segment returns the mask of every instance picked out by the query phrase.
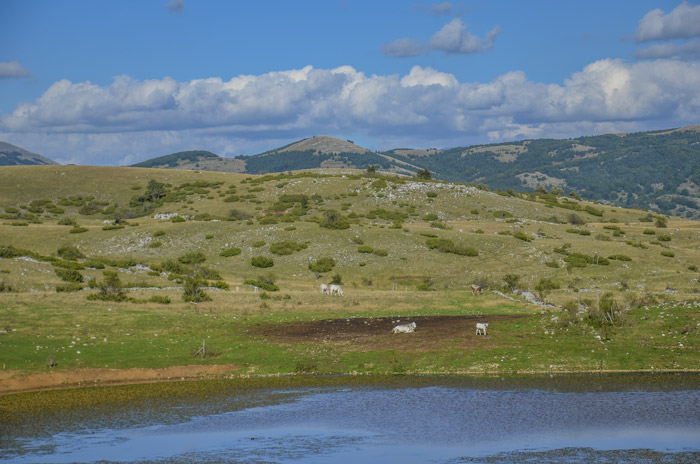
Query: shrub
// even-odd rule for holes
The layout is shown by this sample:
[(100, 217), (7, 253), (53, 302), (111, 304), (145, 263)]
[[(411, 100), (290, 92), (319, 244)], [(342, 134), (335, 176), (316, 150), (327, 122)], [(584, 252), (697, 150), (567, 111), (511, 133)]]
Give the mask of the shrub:
[(520, 276), (516, 274), (509, 274), (511, 273), (504, 275), (503, 279), (506, 286), (511, 292), (514, 292), (517, 288), (518, 283), (520, 278)]
[(213, 287), (223, 290), (229, 290), (230, 288), (229, 284), (221, 280), (217, 280), (217, 281), (210, 285)]
[(431, 249), (436, 249), (442, 252), (447, 253), (451, 253), (463, 256), (478, 256), (478, 251), (471, 247), (466, 247), (455, 245), (451, 240), (443, 238), (429, 238), (426, 242), (426, 246)]
[(191, 265), (203, 263), (206, 259), (205, 255), (201, 252), (197, 251), (195, 252), (190, 252), (178, 257), (178, 261), (183, 264), (187, 264)]
[(415, 177), (419, 180), (428, 180), (432, 179), (432, 175), (428, 169), (419, 169), (421, 170), (417, 171)]
[(581, 217), (574, 213), (572, 213), (567, 216), (567, 222), (573, 225), (581, 225), (585, 224), (585, 222)]
[(171, 218), (171, 222), (174, 223), (181, 223), (186, 222), (185, 218), (181, 216), (175, 216)]
[(72, 218), (68, 217), (67, 217), (60, 219), (57, 223), (58, 225), (62, 225), (77, 226), (77, 225), (76, 221)]
[(84, 278), (82, 274), (79, 271), (71, 269), (56, 268), (54, 271), (58, 277), (62, 280), (66, 282), (78, 283), (83, 282)]
[(88, 231), (88, 229), (86, 228), (75, 225), (70, 231), (69, 229), (69, 233), (73, 234), (78, 233), (83, 233)]
[(597, 209), (592, 206), (588, 205), (584, 207), (584, 209), (585, 211), (592, 215), (600, 217), (603, 216), (603, 211)]
[(264, 225), (276, 224), (280, 222), (279, 221), (274, 215), (267, 215), (258, 219), (259, 224)]
[(207, 282), (200, 278), (195, 278), (187, 277), (184, 284), (183, 291), (183, 300), (186, 302), (198, 302), (211, 301), (211, 297), (200, 287)]
[(337, 212), (333, 210), (330, 210), (325, 212), (319, 224), (322, 227), (330, 229), (334, 229), (338, 230), (343, 229), (347, 229), (350, 227), (350, 223), (348, 219)]
[(122, 284), (116, 271), (108, 270), (103, 271), (104, 279), (96, 285), (99, 289), (99, 293), (90, 295), (89, 294), (88, 299), (95, 300), (118, 301), (123, 301), (127, 299), (126, 295), (122, 287)]
[(657, 236), (657, 240), (662, 242), (666, 242), (671, 241), (671, 236), (666, 234), (661, 234)]
[(388, 255), (388, 251), (383, 249), (374, 249), (373, 254), (378, 256), (382, 256), (383, 257)]
[(106, 225), (102, 227), (102, 230), (106, 230), (107, 231), (112, 230), (116, 230), (125, 228), (125, 226), (123, 225)]
[(609, 260), (628, 261), (632, 261), (632, 260), (629, 256), (622, 254), (615, 254), (607, 257)]
[(165, 271), (169, 273), (180, 274), (185, 274), (185, 269), (177, 260), (170, 259), (161, 263), (160, 267)]
[(251, 246), (255, 248), (259, 248), (266, 245), (266, 242), (263, 240), (259, 240), (252, 243)]
[(275, 264), (274, 263), (273, 259), (263, 256), (256, 256), (251, 259), (251, 265), (254, 267), (263, 268), (267, 268), (271, 267)]
[(242, 251), (240, 248), (236, 247), (227, 247), (222, 250), (219, 254), (220, 256), (225, 257), (230, 257), (239, 255)]
[(532, 238), (520, 231), (516, 232), (517, 233), (512, 234), (512, 236), (521, 240), (528, 242), (532, 241)]
[(270, 245), (270, 252), (277, 255), (289, 255), (293, 253), (307, 248), (307, 243), (300, 243), (292, 241), (283, 241), (281, 242), (277, 242)]
[(330, 283), (339, 285), (342, 284), (342, 278), (339, 273), (335, 273), (332, 277)]
[(262, 280), (246, 279), (243, 284), (250, 285), (264, 289), (264, 290), (273, 292), (275, 291), (279, 291), (279, 287), (273, 283), (266, 282)]
[(57, 251), (58, 256), (66, 260), (75, 261), (86, 257), (74, 246), (70, 246), (66, 245), (61, 247)]
[(553, 290), (559, 289), (561, 286), (550, 278), (541, 278), (537, 285), (535, 286), (535, 290), (542, 301), (545, 301), (547, 295)]
[(336, 263), (334, 259), (330, 257), (322, 257), (314, 262), (309, 263), (308, 267), (311, 271), (315, 272), (320, 273), (330, 272), (332, 270)]
[(648, 235), (655, 235), (655, 230), (651, 229), (645, 229), (643, 232), (643, 234)]
[(512, 218), (513, 216), (510, 212), (502, 210), (498, 210), (493, 212), (493, 216), (497, 218)]
[(373, 253), (374, 249), (370, 246), (366, 245), (362, 245), (358, 247), (358, 252), (363, 253)]
[[(77, 283), (68, 283), (66, 284), (60, 285), (56, 285), (55, 289), (57, 293), (71, 293), (83, 290), (83, 286)], [(0, 288), (0, 292), (2, 291)]]
[(667, 257), (675, 257), (675, 253), (671, 251), (669, 251), (663, 250), (665, 251), (661, 251), (661, 255)]
[(426, 214), (422, 219), (427, 222), (430, 222), (438, 220), (438, 215), (434, 213), (428, 213), (430, 214)]
[(170, 298), (166, 296), (165, 296), (154, 295), (150, 297), (148, 301), (152, 303), (165, 304), (170, 304), (171, 302)]
[(151, 248), (158, 248), (162, 246), (163, 245), (162, 242), (158, 241), (154, 241), (150, 243), (149, 243), (148, 247)]

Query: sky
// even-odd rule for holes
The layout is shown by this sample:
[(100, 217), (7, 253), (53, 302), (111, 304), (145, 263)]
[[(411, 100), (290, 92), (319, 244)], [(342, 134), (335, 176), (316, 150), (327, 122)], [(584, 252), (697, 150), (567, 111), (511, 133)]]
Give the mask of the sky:
[(622, 0), (555, 1), (551, 0), (485, 0), (474, 2), (420, 2), (389, 0), (226, 1), (208, 0), (123, 0), (99, 1), (1, 0), (0, 5), (0, 139), (65, 164), (126, 165), (183, 150), (207, 150), (222, 156), (252, 155), (315, 135), (328, 135), (351, 140), (374, 151), (395, 148), (444, 148), (536, 138), (571, 138), (586, 135), (664, 129), (700, 123), (700, 1)]

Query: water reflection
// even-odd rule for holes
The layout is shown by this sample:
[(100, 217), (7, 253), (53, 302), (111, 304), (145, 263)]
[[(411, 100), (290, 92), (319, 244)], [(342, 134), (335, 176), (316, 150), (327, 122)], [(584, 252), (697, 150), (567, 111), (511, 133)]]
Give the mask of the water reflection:
[(121, 462), (296, 462), (300, 463), (447, 462), (492, 463), (523, 462), (700, 462), (700, 390), (572, 392), (533, 390), (524, 391), (477, 389), (452, 384), (417, 388), (344, 387), (308, 388), (284, 391), (266, 389), (228, 392), (219, 398), (159, 406), (151, 411), (123, 409), (90, 417), (95, 411), (82, 411), (72, 424), (63, 423), (58, 433), (47, 423), (45, 429), (7, 435), (0, 462), (93, 462), (102, 460)]

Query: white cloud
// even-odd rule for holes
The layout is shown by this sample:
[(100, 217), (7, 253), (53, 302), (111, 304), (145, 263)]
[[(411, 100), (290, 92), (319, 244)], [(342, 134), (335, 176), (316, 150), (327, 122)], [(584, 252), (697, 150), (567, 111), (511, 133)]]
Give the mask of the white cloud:
[(172, 14), (181, 13), (183, 13), (185, 8), (184, 1), (185, 0), (171, 0), (171, 1), (167, 3), (165, 8)]
[(459, 18), (455, 18), (447, 24), (439, 31), (434, 34), (430, 40), (430, 45), (433, 49), (443, 51), (449, 54), (467, 54), (483, 52), (492, 49), (494, 40), (500, 31), (500, 24), (487, 33), (483, 39), (470, 33)]
[(645, 48), (639, 49), (635, 52), (634, 57), (641, 59), (647, 59), (668, 58), (675, 57), (685, 59), (696, 59), (700, 58), (700, 39), (696, 39), (682, 44), (677, 44), (672, 42), (660, 44), (656, 44)]
[(403, 38), (394, 41), (388, 44), (382, 44), (380, 50), (384, 55), (392, 57), (412, 57), (417, 56), (423, 53), (425, 48), (420, 43), (417, 39), (409, 38)]
[(110, 85), (101, 86), (88, 82), (57, 81), (36, 101), (22, 104), (0, 119), (0, 138), (60, 161), (84, 164), (126, 164), (184, 149), (205, 149), (224, 155), (253, 154), (300, 138), (318, 134), (347, 134), (345, 137), (377, 140), (378, 145), (429, 147), (452, 146), (522, 137), (571, 137), (585, 134), (672, 127), (700, 121), (700, 63), (691, 61), (653, 60), (633, 63), (608, 59), (593, 62), (560, 84), (545, 84), (529, 80), (522, 71), (512, 71), (487, 82), (459, 82), (455, 76), (428, 67), (414, 66), (407, 75), (367, 75), (349, 66), (332, 69), (303, 68), (257, 75), (241, 75), (226, 81), (216, 78), (179, 82), (169, 78), (140, 81), (126, 76), (117, 77)]
[(0, 62), (0, 79), (9, 78), (22, 78), (31, 77), (31, 72), (25, 68), (17, 61), (13, 61), (11, 62)]
[(684, 1), (668, 14), (660, 9), (655, 9), (646, 14), (640, 21), (634, 36), (636, 42), (644, 42), (658, 40), (685, 39), (695, 37), (700, 37), (700, 5), (693, 5)]

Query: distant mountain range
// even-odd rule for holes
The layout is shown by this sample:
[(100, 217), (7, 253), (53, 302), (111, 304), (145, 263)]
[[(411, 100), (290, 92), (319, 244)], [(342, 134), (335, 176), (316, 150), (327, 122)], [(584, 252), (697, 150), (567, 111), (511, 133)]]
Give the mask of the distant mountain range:
[[(566, 194), (574, 193), (588, 199), (626, 207), (634, 207), (700, 220), (700, 124), (676, 129), (625, 134), (612, 134), (561, 140), (553, 139), (540, 139), (452, 148), (443, 150), (402, 148), (382, 152), (369, 150), (350, 141), (326, 136), (312, 137), (256, 155), (225, 158), (207, 151), (185, 151), (155, 158), (133, 165), (137, 167), (214, 171), (259, 174), (314, 169), (366, 169), (373, 165), (378, 172), (412, 175), (423, 169), (429, 170), (434, 178), (455, 182), (482, 184), (493, 190), (525, 192), (543, 188)], [(0, 141), (0, 165), (57, 164), (52, 160)]]
[(700, 124), (676, 129), (625, 134), (612, 134), (561, 140), (541, 139), (453, 148), (444, 150), (407, 148), (378, 152), (356, 145), (352, 141), (323, 136), (316, 136), (256, 155), (222, 158), (208, 152), (181, 152), (140, 163), (134, 166), (185, 169), (196, 169), (258, 174), (310, 169), (365, 169), (371, 165), (381, 172), (411, 175), (422, 169), (428, 169), (434, 178), (457, 182), (483, 184), (494, 190), (530, 191), (542, 188), (560, 190), (567, 194), (574, 192), (588, 199), (629, 207), (637, 207), (690, 218), (700, 218)]
[(55, 161), (23, 149), (5, 142), (0, 142), (0, 166), (29, 165), (52, 165), (57, 164)]

